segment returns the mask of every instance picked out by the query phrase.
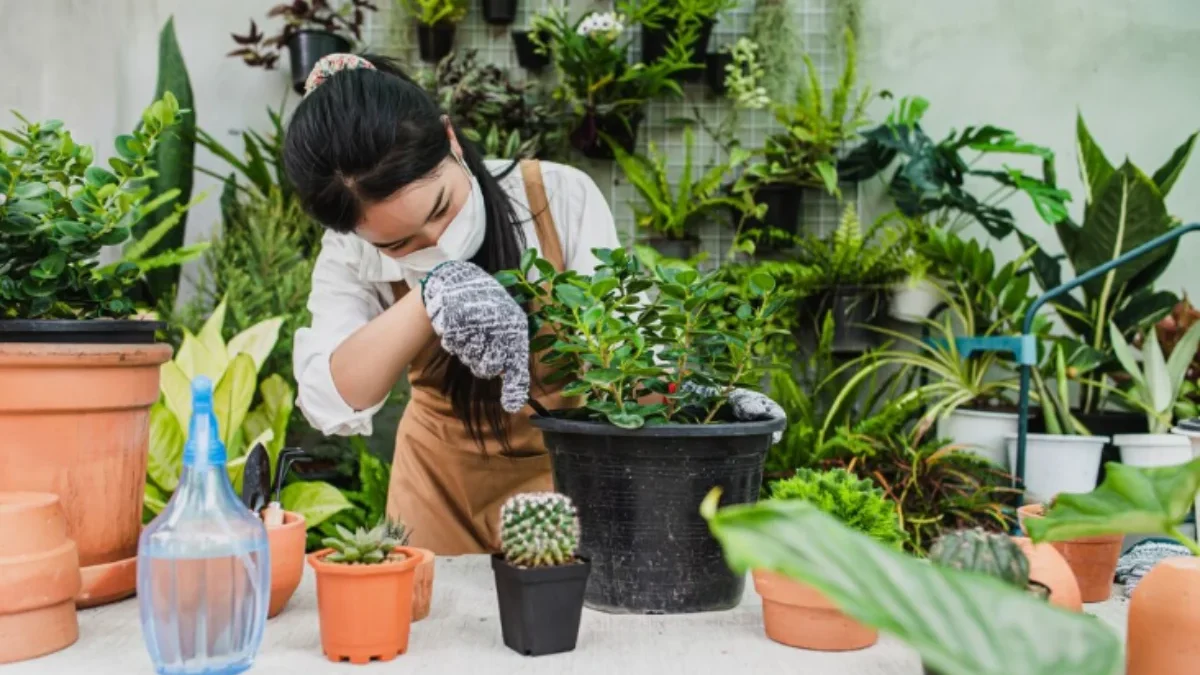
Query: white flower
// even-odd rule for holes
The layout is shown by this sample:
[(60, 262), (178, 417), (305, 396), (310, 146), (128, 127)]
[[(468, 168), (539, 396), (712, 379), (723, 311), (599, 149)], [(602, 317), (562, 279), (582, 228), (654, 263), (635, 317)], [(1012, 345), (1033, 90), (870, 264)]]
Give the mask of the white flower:
[(577, 33), (582, 36), (586, 36), (594, 38), (603, 37), (609, 40), (614, 40), (625, 30), (624, 16), (614, 12), (594, 12), (586, 17), (578, 26)]

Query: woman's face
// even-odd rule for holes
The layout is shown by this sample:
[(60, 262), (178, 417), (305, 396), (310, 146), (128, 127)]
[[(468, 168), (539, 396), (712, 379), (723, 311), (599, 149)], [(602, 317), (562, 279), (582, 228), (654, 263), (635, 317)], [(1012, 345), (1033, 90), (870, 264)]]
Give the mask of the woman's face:
[(435, 245), (451, 221), (457, 216), (469, 197), (471, 186), (467, 171), (454, 157), (461, 157), (461, 148), (450, 131), (452, 156), (448, 157), (424, 178), (406, 186), (384, 201), (367, 206), (356, 230), (357, 235), (380, 250), (384, 254), (394, 258), (401, 257)]

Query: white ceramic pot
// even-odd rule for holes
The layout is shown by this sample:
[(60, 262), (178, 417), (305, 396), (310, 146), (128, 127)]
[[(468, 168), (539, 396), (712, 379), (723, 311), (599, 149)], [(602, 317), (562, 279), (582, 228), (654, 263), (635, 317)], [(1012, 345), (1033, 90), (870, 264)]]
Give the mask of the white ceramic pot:
[(963, 409), (958, 409), (938, 421), (938, 438), (948, 439), (958, 445), (964, 446), (964, 450), (981, 456), (1006, 470), (1010, 469), (1007, 456), (1006, 439), (1017, 434), (1018, 418), (1017, 413), (982, 411)]
[(941, 302), (942, 298), (939, 287), (933, 282), (927, 279), (921, 279), (916, 281), (908, 280), (899, 283), (893, 286), (890, 306), (890, 315), (897, 320), (910, 323), (919, 323), (923, 320), (928, 318)]
[[(1086, 493), (1095, 489), (1103, 449), (1110, 439), (1104, 436), (1054, 435), (1050, 434), (1027, 434), (1024, 483), (1026, 491), (1024, 499), (1025, 503), (1045, 503), (1060, 493)], [(1017, 438), (1014, 434), (1006, 439), (1008, 460), (1011, 470), (1015, 473), (1017, 465)]]
[(1193, 458), (1192, 443), (1187, 436), (1168, 433), (1166, 434), (1136, 434), (1114, 435), (1112, 443), (1120, 448), (1122, 464), (1139, 467), (1150, 467), (1173, 466), (1186, 463)]
[[(1200, 431), (1194, 431), (1177, 427), (1172, 429), (1172, 434), (1178, 435), (1188, 439), (1192, 450), (1192, 458), (1200, 457)], [(1200, 493), (1198, 493), (1197, 498), (1194, 503), (1195, 512), (1198, 518), (1197, 525), (1197, 530), (1200, 534)]]

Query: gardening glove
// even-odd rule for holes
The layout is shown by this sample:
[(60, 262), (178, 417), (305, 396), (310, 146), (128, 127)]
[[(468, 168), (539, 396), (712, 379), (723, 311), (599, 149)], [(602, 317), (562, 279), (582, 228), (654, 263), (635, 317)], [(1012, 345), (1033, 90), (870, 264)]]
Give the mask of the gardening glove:
[(530, 387), (530, 351), (529, 320), (525, 311), (495, 278), (473, 263), (452, 260), (437, 266), (421, 282), (422, 299), (435, 332), (441, 339), (442, 347), (469, 368), (475, 377), (482, 379), (503, 378), (501, 403), (504, 410), (516, 414), (527, 404)]
[[(738, 388), (731, 391), (727, 398), (730, 409), (735, 419), (745, 422), (787, 419), (786, 411), (769, 397), (759, 392), (747, 389)], [(720, 395), (720, 390), (715, 387), (707, 387), (695, 384), (689, 381), (683, 384), (683, 390), (688, 393), (707, 398), (714, 398)], [(772, 436), (772, 443), (779, 443), (782, 438), (782, 431), (775, 431)]]

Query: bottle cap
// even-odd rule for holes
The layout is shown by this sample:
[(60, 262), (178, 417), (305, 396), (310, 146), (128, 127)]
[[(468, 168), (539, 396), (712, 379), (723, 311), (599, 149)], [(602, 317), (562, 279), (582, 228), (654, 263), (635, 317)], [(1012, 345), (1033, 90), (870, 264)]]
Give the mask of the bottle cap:
[(221, 440), (217, 422), (213, 409), (213, 385), (208, 377), (201, 375), (192, 380), (192, 415), (189, 422), (188, 438), (184, 450), (183, 463), (188, 466), (195, 466), (198, 459), (201, 464), (226, 464), (226, 450)]

